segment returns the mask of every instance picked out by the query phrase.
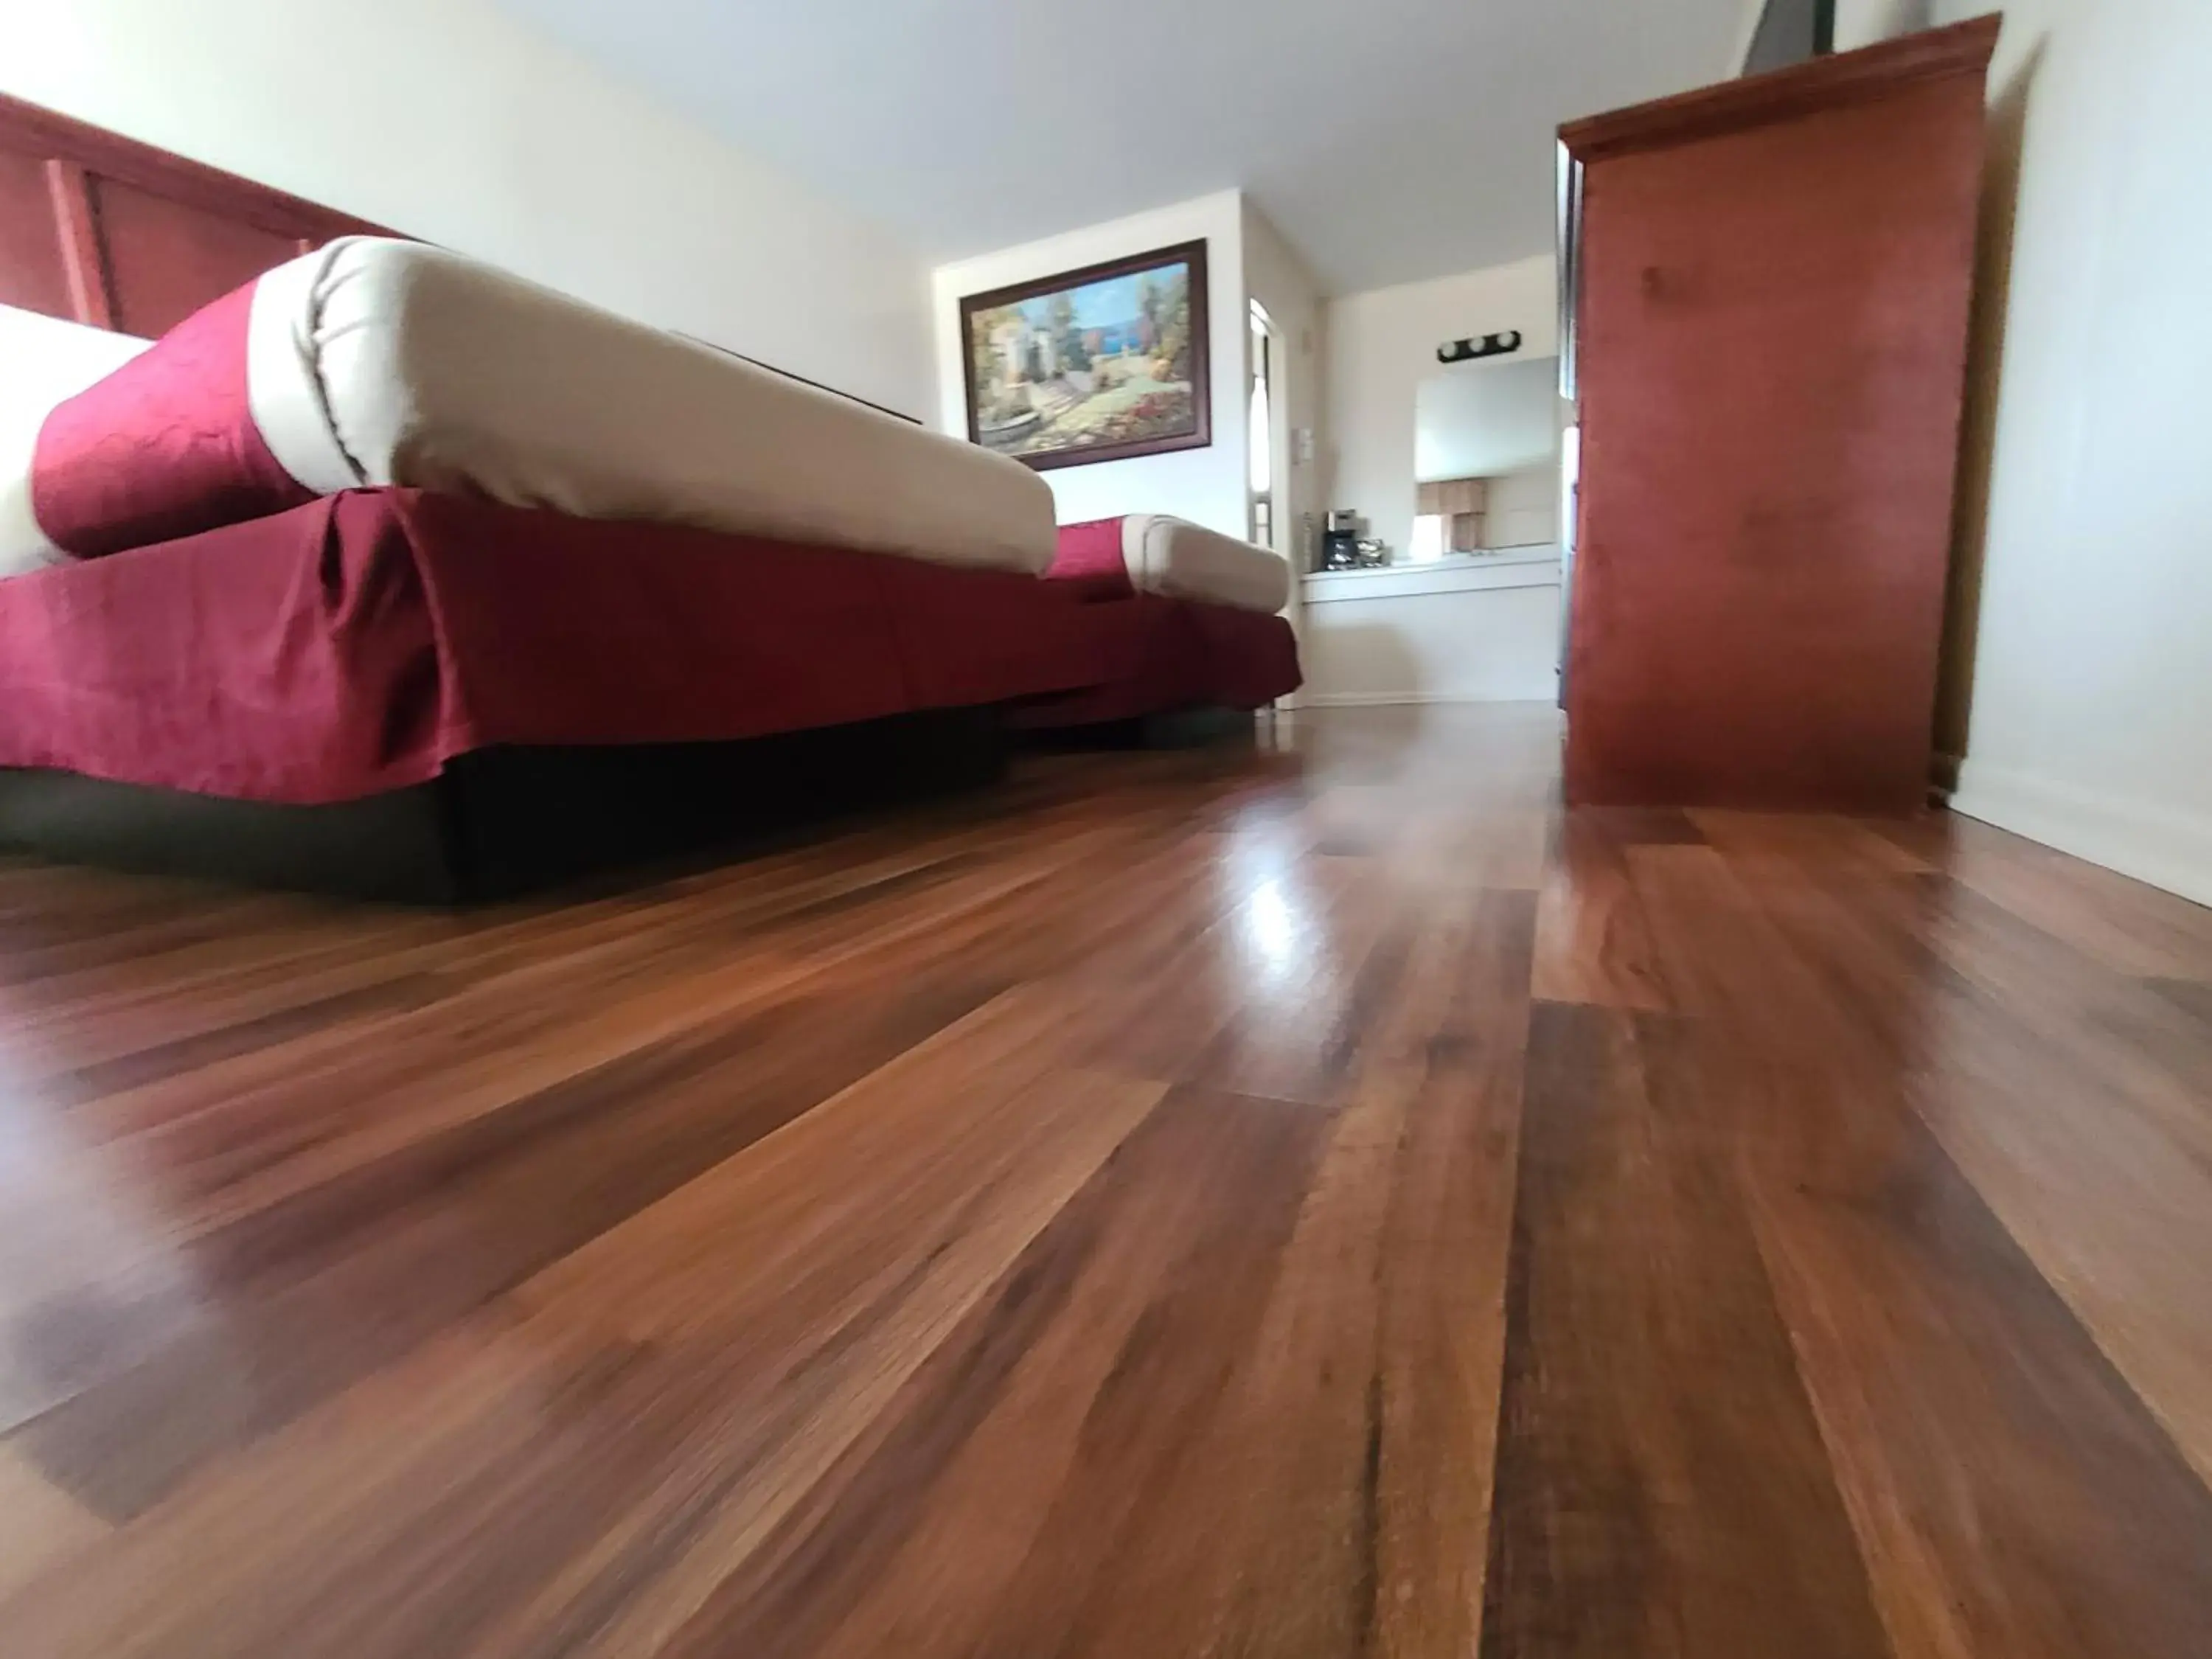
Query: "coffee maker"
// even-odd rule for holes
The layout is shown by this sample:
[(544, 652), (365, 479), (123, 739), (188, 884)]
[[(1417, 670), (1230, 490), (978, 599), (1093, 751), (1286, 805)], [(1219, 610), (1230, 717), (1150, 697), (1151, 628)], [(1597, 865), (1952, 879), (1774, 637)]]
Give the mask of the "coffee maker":
[(1358, 552), (1360, 528), (1359, 516), (1347, 508), (1328, 512), (1322, 546), (1322, 568), (1331, 570), (1357, 568), (1360, 562)]
[(1322, 544), (1321, 568), (1328, 571), (1370, 568), (1386, 562), (1387, 552), (1381, 543), (1363, 538), (1364, 522), (1357, 513), (1348, 509), (1330, 510)]

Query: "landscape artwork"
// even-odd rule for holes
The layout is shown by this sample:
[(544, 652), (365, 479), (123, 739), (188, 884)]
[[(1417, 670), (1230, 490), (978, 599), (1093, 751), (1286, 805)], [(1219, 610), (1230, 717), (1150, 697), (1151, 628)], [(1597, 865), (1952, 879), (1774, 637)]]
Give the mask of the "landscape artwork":
[(970, 440), (1041, 470), (1206, 446), (1211, 441), (1208, 375), (1206, 246), (1202, 240), (966, 298), (961, 303)]

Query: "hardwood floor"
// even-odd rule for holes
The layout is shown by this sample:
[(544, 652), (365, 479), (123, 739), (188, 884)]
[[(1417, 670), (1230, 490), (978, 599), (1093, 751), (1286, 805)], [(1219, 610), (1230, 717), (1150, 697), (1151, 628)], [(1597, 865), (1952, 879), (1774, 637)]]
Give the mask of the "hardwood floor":
[(1555, 809), (1557, 731), (1545, 709), (1310, 714), (1270, 750), (1038, 760), (988, 797), (855, 828), (757, 861), (464, 917), (341, 907), (0, 861), (0, 1652), (33, 1656), (1556, 1656), (2140, 1659), (2205, 1653), (2212, 1600), (2212, 914), (1975, 824)]

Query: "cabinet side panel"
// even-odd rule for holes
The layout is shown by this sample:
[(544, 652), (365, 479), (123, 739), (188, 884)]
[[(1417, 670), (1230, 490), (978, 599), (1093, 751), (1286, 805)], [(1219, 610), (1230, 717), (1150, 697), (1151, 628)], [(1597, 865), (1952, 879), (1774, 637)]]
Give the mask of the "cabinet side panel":
[(1571, 799), (1909, 811), (1924, 798), (1963, 382), (1983, 124), (1980, 78), (1962, 76), (1903, 88), (1893, 97), (1670, 148), (1601, 159), (1586, 168), (1582, 272), (1583, 525), (1572, 622), (1567, 787)]

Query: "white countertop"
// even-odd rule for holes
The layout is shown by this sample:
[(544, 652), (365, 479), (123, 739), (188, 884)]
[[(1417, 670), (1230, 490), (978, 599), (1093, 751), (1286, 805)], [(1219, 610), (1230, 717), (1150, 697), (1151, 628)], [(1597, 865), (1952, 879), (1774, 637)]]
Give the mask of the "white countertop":
[(1553, 544), (1474, 555), (1453, 555), (1437, 560), (1308, 574), (1301, 578), (1301, 590), (1307, 604), (1408, 597), (1419, 594), (1558, 585), (1561, 581), (1559, 550)]

